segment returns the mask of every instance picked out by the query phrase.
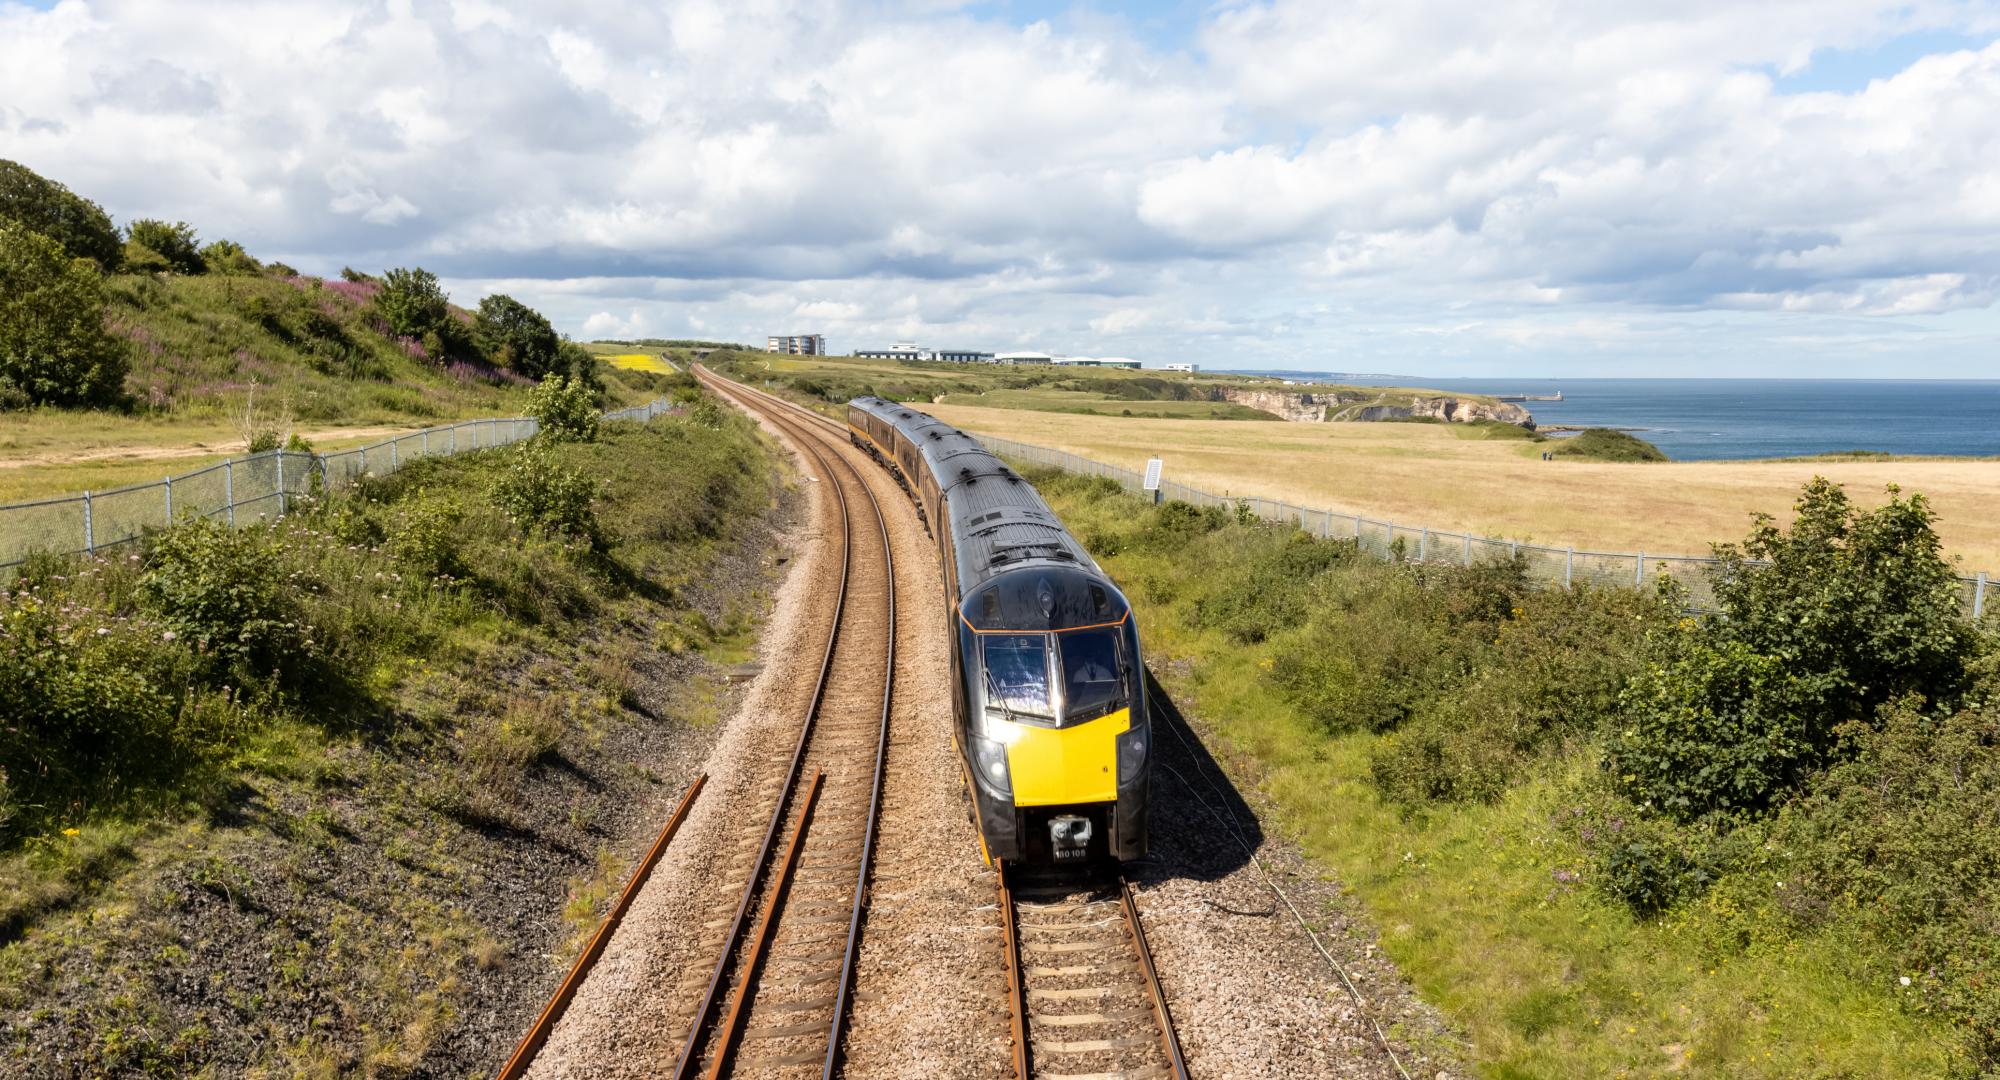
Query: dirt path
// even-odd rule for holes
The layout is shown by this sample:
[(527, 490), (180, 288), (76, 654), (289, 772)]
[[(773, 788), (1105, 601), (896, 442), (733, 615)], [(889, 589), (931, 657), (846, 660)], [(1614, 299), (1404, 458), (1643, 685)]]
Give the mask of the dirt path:
[[(184, 446), (129, 445), (98, 447), (81, 450), (43, 450), (16, 456), (0, 456), (0, 469), (69, 464), (111, 460), (131, 462), (203, 457), (247, 452), (233, 440), (225, 444), (215, 445), (198, 442)], [(298, 432), (299, 436), (314, 444), (329, 444), (396, 435), (417, 430), (403, 425), (317, 429)]]

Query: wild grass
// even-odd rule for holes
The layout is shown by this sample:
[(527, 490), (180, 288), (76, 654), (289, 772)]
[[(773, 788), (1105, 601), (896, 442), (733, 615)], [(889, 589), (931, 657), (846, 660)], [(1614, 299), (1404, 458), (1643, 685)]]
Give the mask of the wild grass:
[[(441, 366), (422, 355), (421, 345), (386, 335), (370, 311), (373, 283), (285, 276), (221, 274), (198, 276), (119, 275), (109, 280), (107, 324), (131, 356), (124, 407), (89, 410), (35, 409), (0, 413), (0, 503), (150, 482), (243, 452), (256, 433), (273, 432), (281, 442), (296, 433), (321, 450), (364, 445), (394, 433), (480, 416), (519, 415), (527, 381), (507, 371), (461, 361)], [(613, 377), (605, 364), (607, 388), (613, 407), (649, 398), (639, 379)]]
[(1710, 540), (1741, 535), (1757, 511), (1788, 521), (1798, 490), (1816, 474), (1842, 483), (1859, 503), (1879, 502), (1888, 484), (1924, 493), (1941, 516), (1936, 529), (1964, 574), (2000, 569), (2000, 486), (2000, 460), (1693, 462), (1638, 464), (1539, 459), (1549, 444), (1475, 438), (1455, 424), (1249, 424), (1177, 419), (1091, 418), (1086, 424), (1060, 414), (942, 404), (926, 410), (967, 429), (1070, 452), (1140, 471), (1150, 456), (1164, 457), (1166, 478), (1213, 492), (1271, 498), (1399, 523), (1595, 551), (1706, 555)]
[[(646, 628), (689, 609), (681, 596), (771, 501), (768, 450), (742, 419), (710, 408), (705, 417), (606, 425), (599, 442), (556, 447), (559, 464), (607, 478), (593, 508), (606, 540), (602, 547), (517, 526), (492, 500), (516, 449), (430, 460), (274, 521), (226, 533), (167, 532), (116, 558), (36, 558), (0, 602), (0, 1062), (36, 1061), (64, 1046), (81, 1073), (179, 1073), (212, 1059), (268, 1071), (409, 1069), (462, 1010), (466, 978), (504, 953), (463, 901), (482, 887), (480, 867), (463, 857), (468, 840), (522, 827), (525, 797), (562, 758), (586, 753), (628, 714)], [(197, 1000), (175, 990), (182, 970), (200, 970), (216, 989)], [(589, 836), (594, 810), (572, 805), (571, 827)], [(212, 941), (180, 939), (195, 917)]]
[[(1976, 1035), (1907, 987), (1900, 942), (1868, 919), (1837, 915), (1804, 922), (1787, 907), (1786, 886), (1806, 853), (1859, 850), (1781, 830), (1745, 844), (1721, 883), (1657, 916), (1641, 917), (1602, 881), (1603, 831), (1619, 829), (1619, 804), (1601, 782), (1599, 738), (1618, 712), (1617, 684), (1639, 664), (1638, 643), (1662, 617), (1630, 594), (1525, 592), (1500, 569), (1395, 566), (1353, 556), (1345, 546), (1178, 505), (1150, 509), (1102, 482), (1038, 474), (1035, 483), (1134, 601), (1150, 662), (1180, 706), (1211, 732), (1211, 751), (1267, 802), (1267, 824), (1296, 840), (1360, 898), (1401, 970), (1467, 1037), (1482, 1076), (1925, 1077), (1972, 1074)], [(1492, 781), (1408, 799), (1381, 767), (1427, 727), (1465, 737), (1407, 761), (1402, 773)]]

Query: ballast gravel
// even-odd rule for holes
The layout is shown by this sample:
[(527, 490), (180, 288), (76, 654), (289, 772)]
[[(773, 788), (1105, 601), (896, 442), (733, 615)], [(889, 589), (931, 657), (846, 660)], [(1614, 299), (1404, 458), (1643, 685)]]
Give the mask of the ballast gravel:
[[(1320, 1077), (1443, 1080), (1464, 1075), (1448, 1025), (1416, 996), (1372, 943), (1372, 931), (1335, 880), (1301, 858), (1295, 846), (1260, 829), (1254, 805), (1204, 748), (1198, 727), (1170, 704), (1157, 710), (1151, 855), (1127, 869), (1190, 1071), (1197, 1077)], [(884, 808), (844, 1055), (844, 1077), (1002, 1078), (1012, 1073), (994, 877), (984, 865), (966, 808), (951, 730), (946, 621), (935, 550), (910, 501), (885, 470), (841, 442), (877, 494), (891, 530), (898, 586), (898, 652)], [(708, 763), (709, 786), (535, 1064), (532, 1077), (650, 1077), (672, 1065), (686, 1031), (692, 991), (716, 959), (702, 941), (743, 885), (742, 840), (760, 829), (772, 797), (768, 782), (795, 738), (829, 622), (839, 551), (836, 512), (810, 458), (794, 453), (811, 501), (805, 524), (788, 541), (794, 557), (759, 645), (763, 668), (724, 725)]]

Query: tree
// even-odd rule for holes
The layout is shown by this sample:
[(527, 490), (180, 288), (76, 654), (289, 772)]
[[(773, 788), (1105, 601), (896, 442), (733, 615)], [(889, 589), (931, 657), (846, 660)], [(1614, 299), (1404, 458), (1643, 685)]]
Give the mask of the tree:
[(78, 196), (62, 184), (46, 179), (16, 162), (0, 159), (0, 221), (14, 221), (57, 242), (70, 257), (90, 259), (104, 273), (116, 272), (122, 264), (123, 245), (111, 219), (96, 203)]
[(121, 345), (105, 332), (103, 283), (93, 260), (71, 257), (58, 242), (14, 222), (0, 222), (0, 403), (77, 405), (111, 400), (120, 389), (128, 360)]
[(426, 333), (435, 333), (450, 317), (447, 298), (434, 274), (421, 268), (409, 269), (390, 269), (385, 276), (384, 285), (373, 304), (392, 334), (421, 339)]
[(239, 244), (223, 238), (214, 242), (201, 249), (200, 257), (208, 272), (229, 275), (243, 275), (259, 273), (263, 266)]
[(199, 276), (206, 268), (201, 254), (195, 229), (186, 222), (169, 223), (154, 219), (139, 219), (130, 223), (127, 230), (126, 260), (136, 272), (164, 272)]
[(562, 370), (565, 362), (561, 339), (548, 320), (533, 309), (504, 294), (495, 294), (480, 301), (474, 331), (476, 340), (493, 362), (530, 378), (539, 379)]

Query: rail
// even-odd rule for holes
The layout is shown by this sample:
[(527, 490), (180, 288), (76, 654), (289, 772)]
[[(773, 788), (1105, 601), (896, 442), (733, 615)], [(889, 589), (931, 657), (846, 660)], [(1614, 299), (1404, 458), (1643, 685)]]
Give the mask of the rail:
[[(147, 530), (163, 528), (192, 517), (220, 519), (232, 525), (287, 514), (296, 499), (352, 482), (365, 474), (386, 475), (415, 460), (500, 447), (529, 439), (540, 429), (532, 416), (478, 419), (414, 431), (357, 448), (321, 453), (275, 450), (237, 457), (148, 483), (21, 502), (0, 507), (0, 573), (21, 565), (31, 553), (90, 554), (138, 540)], [(603, 421), (647, 421), (682, 411), (664, 398), (602, 414)]]
[[(1712, 557), (1646, 553), (1616, 553), (1552, 547), (1385, 521), (1253, 496), (1218, 495), (1165, 479), (1159, 486), (1159, 498), (1250, 513), (1263, 520), (1290, 523), (1316, 536), (1350, 538), (1359, 549), (1385, 559), (1459, 563), (1468, 567), (1483, 562), (1523, 560), (1530, 579), (1544, 585), (1568, 587), (1580, 584), (1641, 587), (1667, 573), (1688, 587), (1694, 608), (1713, 608), (1712, 572), (1722, 561)], [(1129, 492), (1145, 495), (1142, 473), (1076, 455), (994, 436), (972, 433), (977, 441), (995, 454), (1068, 472), (1111, 479)], [(1988, 614), (1992, 581), (1983, 571), (1975, 575), (1957, 575), (1960, 608), (1976, 619)]]
[[(734, 1066), (740, 1041), (760, 1033), (744, 1030), (756, 1007), (761, 972), (779, 934), (795, 868), (805, 845), (822, 835), (838, 836), (844, 827), (858, 827), (861, 834), (846, 928), (834, 993), (829, 1016), (824, 1023), (789, 1024), (765, 1031), (771, 1037), (796, 1037), (810, 1030), (825, 1031), (825, 1050), (762, 1062), (787, 1065), (818, 1063), (826, 1080), (837, 1074), (841, 1060), (841, 1039), (849, 1012), (886, 773), (895, 657), (894, 565), (886, 521), (874, 496), (853, 466), (834, 454), (868, 502), (850, 506), (847, 487), (815, 439), (791, 413), (795, 406), (733, 383), (729, 389), (761, 403), (767, 419), (796, 436), (801, 451), (813, 459), (832, 485), (841, 522), (838, 578), (835, 605), (818, 674), (784, 780), (732, 919), (671, 1073), (677, 1078), (691, 1078), (707, 1056), (709, 1077), (721, 1077)], [(851, 569), (859, 556), (852, 522), (866, 510), (871, 512), (881, 549), (885, 614), (880, 713), (874, 721), (875, 752), (864, 817), (858, 822), (835, 819), (808, 837), (807, 826), (828, 774), (817, 773), (804, 799), (792, 840), (770, 886), (763, 890), (763, 910), (747, 953), (739, 958), (758, 885), (772, 872), (775, 845), (821, 721), (837, 658), (857, 634), (850, 618)], [(708, 1028), (730, 983), (732, 970), (736, 974), (730, 1007), (711, 1035)], [(719, 378), (697, 366), (694, 373), (713, 389), (721, 389)]]

